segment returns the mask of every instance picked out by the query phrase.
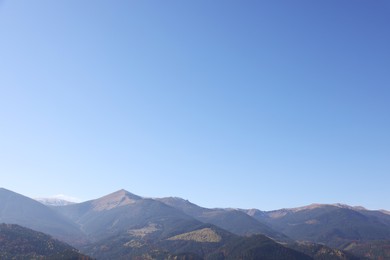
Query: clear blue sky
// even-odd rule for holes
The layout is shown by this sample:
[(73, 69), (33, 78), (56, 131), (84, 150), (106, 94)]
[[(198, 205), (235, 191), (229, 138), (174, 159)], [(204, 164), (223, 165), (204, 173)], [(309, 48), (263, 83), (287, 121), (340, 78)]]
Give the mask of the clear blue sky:
[(32, 1), (9, 0), (0, 2), (0, 186), (33, 197), (40, 197), (61, 193), (87, 200), (98, 197), (122, 188), (142, 196), (179, 196), (206, 207), (228, 207), (257, 208), (265, 210), (306, 205), (312, 203), (344, 203), (376, 209), (381, 208), (390, 209), (390, 4), (388, 0), (261, 1), (202, 0), (190, 1), (98, 1), (94, 0)]

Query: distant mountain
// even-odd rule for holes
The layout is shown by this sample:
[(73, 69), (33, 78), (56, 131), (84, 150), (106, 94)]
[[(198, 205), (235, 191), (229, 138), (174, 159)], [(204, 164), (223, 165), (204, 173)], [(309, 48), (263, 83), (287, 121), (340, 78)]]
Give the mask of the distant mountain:
[(16, 225), (10, 224), (0, 224), (0, 259), (68, 259), (79, 259), (85, 260), (92, 259), (82, 254), (77, 250), (69, 245), (54, 239), (46, 234)]
[(260, 221), (269, 225), (276, 230), (283, 233), (296, 240), (303, 241), (310, 241), (315, 243), (319, 243), (338, 248), (348, 250), (350, 249), (349, 245), (353, 242), (358, 241), (362, 246), (378, 240), (390, 241), (390, 216), (380, 211), (370, 211), (360, 207), (353, 207), (341, 204), (326, 205), (318, 204), (313, 204), (308, 206), (304, 207), (271, 211), (252, 215)]
[(79, 229), (76, 224), (44, 205), (34, 200), (3, 188), (0, 188), (0, 223), (16, 224), (51, 235), (58, 239), (72, 243), (78, 243), (84, 241), (84, 234)]
[(179, 198), (169, 198), (153, 199), (141, 197), (124, 190), (120, 190), (97, 199), (80, 203), (60, 206), (48, 206), (6, 189), (0, 189), (0, 222), (22, 225), (51, 235), (58, 239), (68, 242), (83, 252), (100, 259), (267, 259), (292, 259), (349, 260), (356, 259), (352, 253), (363, 259), (379, 259), (390, 255), (390, 215), (383, 211), (370, 211), (363, 208), (339, 204), (329, 205), (315, 204), (298, 208), (270, 211), (235, 209), (208, 209)]
[(75, 204), (75, 202), (71, 202), (66, 200), (53, 197), (51, 198), (35, 198), (35, 200), (47, 206), (62, 206)]
[(76, 204), (58, 207), (54, 208), (57, 212), (77, 224), (84, 233), (88, 235), (91, 240), (95, 241), (117, 235), (121, 233), (144, 228), (153, 227), (152, 233), (154, 237), (167, 237), (183, 230), (189, 230), (194, 227), (198, 226), (202, 223), (176, 209), (156, 200), (143, 198), (133, 194), (124, 190), (121, 190), (98, 199)]
[[(124, 190), (120, 190), (98, 199), (78, 204), (56, 207), (57, 212), (62, 214), (79, 225), (83, 232), (87, 234), (93, 243), (82, 247), (83, 251), (94, 257), (102, 259), (129, 259), (138, 257), (143, 259), (150, 258), (172, 259), (176, 257), (207, 258), (220, 250), (220, 248), (233, 241), (246, 241), (240, 237), (213, 225), (205, 224), (182, 211), (158, 200), (140, 197)], [(228, 216), (228, 220), (239, 226), (242, 219), (252, 221), (248, 223), (255, 223), (254, 228), (262, 225), (255, 220), (240, 211), (222, 211), (220, 216)], [(275, 244), (275, 248), (283, 248), (287, 255), (291, 253), (301, 254), (291, 249), (287, 249), (271, 240)], [(215, 211), (214, 219), (218, 218), (219, 212)], [(247, 248), (234, 251), (244, 253)], [(241, 217), (237, 219), (231, 218), (236, 214)], [(219, 221), (223, 223), (223, 218)]]
[(187, 214), (202, 222), (212, 224), (238, 235), (245, 235), (262, 234), (280, 241), (289, 241), (289, 238), (285, 235), (276, 231), (241, 211), (236, 209), (212, 209), (204, 208), (183, 199), (175, 197), (160, 198), (158, 200)]
[(390, 215), (390, 211), (384, 210), (380, 210), (378, 211), (387, 215)]

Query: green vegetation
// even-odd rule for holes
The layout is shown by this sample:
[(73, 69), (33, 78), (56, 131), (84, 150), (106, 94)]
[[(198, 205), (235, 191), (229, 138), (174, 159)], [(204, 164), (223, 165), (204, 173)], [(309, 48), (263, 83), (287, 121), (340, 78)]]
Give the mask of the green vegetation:
[(215, 231), (210, 228), (203, 228), (205, 229), (195, 230), (197, 231), (188, 232), (183, 234), (177, 235), (168, 239), (169, 240), (186, 240), (198, 242), (202, 243), (207, 242), (213, 243), (220, 242), (222, 239)]

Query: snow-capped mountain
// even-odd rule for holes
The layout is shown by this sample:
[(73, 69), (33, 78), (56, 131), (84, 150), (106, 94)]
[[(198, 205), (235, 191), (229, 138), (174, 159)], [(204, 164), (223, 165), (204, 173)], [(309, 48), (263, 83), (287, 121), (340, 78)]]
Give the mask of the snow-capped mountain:
[(47, 206), (61, 206), (74, 204), (76, 202), (72, 202), (60, 199), (54, 198), (35, 198), (35, 200)]
[(62, 206), (74, 204), (80, 202), (78, 199), (74, 198), (64, 195), (60, 194), (62, 195), (56, 195), (51, 197), (43, 198), (35, 198), (35, 200), (45, 205), (50, 206)]

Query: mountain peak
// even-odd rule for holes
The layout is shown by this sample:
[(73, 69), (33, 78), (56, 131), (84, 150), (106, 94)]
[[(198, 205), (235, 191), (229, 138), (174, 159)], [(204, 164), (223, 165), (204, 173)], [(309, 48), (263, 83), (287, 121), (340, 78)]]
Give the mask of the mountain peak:
[(127, 191), (123, 189), (122, 189), (112, 193), (100, 198), (93, 201), (93, 207), (95, 211), (99, 211), (108, 210), (118, 207), (124, 206), (135, 203), (137, 201), (142, 199), (142, 197), (138, 196)]
[(190, 209), (194, 209), (194, 208), (198, 209), (202, 209), (203, 208), (193, 203), (188, 200), (178, 197), (166, 197), (164, 198), (158, 198), (157, 200), (164, 203), (164, 204), (177, 208), (186, 209), (184, 208)]
[(331, 204), (331, 205), (341, 208), (343, 208), (355, 210), (368, 210), (362, 206), (351, 206), (346, 204), (338, 203), (334, 203), (336, 204)]
[(358, 211), (366, 211), (367, 209), (361, 206), (352, 206), (345, 204), (340, 203), (328, 204), (314, 203), (309, 205), (293, 208), (285, 208), (277, 210), (270, 211), (268, 215), (272, 218), (280, 218), (290, 213), (296, 213), (301, 211), (312, 210), (322, 208), (333, 208), (346, 209)]

